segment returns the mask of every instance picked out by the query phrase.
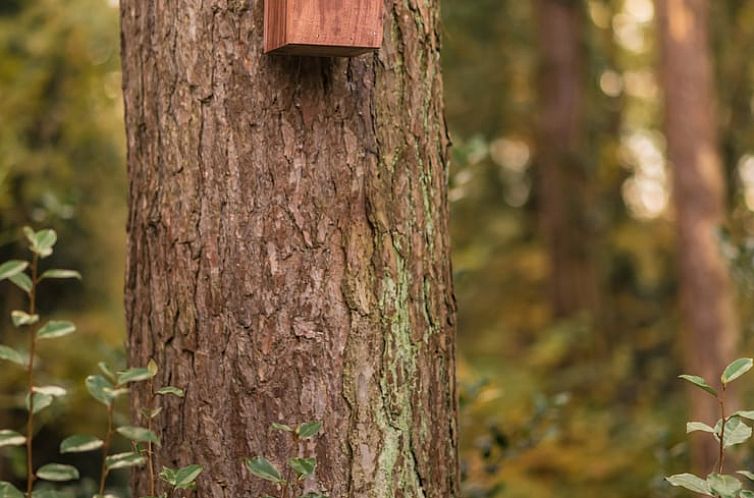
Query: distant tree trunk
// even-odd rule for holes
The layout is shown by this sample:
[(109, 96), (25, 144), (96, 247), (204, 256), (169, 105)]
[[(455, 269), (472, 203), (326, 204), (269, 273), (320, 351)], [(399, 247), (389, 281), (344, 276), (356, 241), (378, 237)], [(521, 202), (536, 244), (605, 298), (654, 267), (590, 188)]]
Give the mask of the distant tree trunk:
[(588, 167), (584, 160), (586, 123), (585, 118), (585, 57), (583, 7), (580, 3), (560, 0), (538, 0), (539, 34), (541, 58), (540, 85), (540, 107), (537, 154), (538, 158), (538, 199), (540, 207), (540, 221), (549, 256), (550, 272), (549, 294), (552, 313), (557, 319), (583, 312), (596, 313), (597, 304), (597, 276), (593, 251), (593, 230), (589, 221), (590, 200)]
[[(706, 377), (709, 382), (716, 382), (723, 368), (733, 358), (738, 335), (729, 273), (721, 256), (715, 231), (724, 220), (725, 187), (716, 134), (716, 110), (714, 102), (713, 75), (707, 25), (709, 4), (706, 0), (658, 0), (663, 58), (662, 73), (664, 81), (668, 154), (674, 173), (674, 188), (678, 233), (678, 249), (682, 308), (686, 332), (686, 371)], [(717, 403), (704, 393), (694, 391), (692, 402), (693, 419), (713, 424), (719, 417)], [(693, 450), (694, 462), (699, 469), (709, 471), (717, 458), (716, 445), (711, 438), (697, 438)]]
[[(272, 422), (324, 421), (324, 434), (313, 447), (319, 459), (317, 478), (332, 497), (458, 497), (454, 332), (455, 312), (449, 257), (446, 147), (439, 54), (439, 1), (386, 1), (386, 41), (380, 53), (352, 59), (262, 56), (262, 0), (220, 0), (157, 2), (121, 0), (124, 77), (130, 187), (129, 247), (126, 292), (130, 361), (141, 366), (153, 356), (162, 367), (157, 381), (187, 388), (185, 401), (172, 400), (156, 422), (164, 443), (158, 452), (161, 465), (197, 463), (206, 467), (195, 496), (222, 498), (255, 497), (273, 490), (243, 470), (242, 457), (264, 455), (279, 463), (295, 452), (284, 436), (269, 429)], [(143, 390), (134, 395), (134, 414), (145, 405)], [(145, 494), (144, 478), (137, 478), (138, 497)]]

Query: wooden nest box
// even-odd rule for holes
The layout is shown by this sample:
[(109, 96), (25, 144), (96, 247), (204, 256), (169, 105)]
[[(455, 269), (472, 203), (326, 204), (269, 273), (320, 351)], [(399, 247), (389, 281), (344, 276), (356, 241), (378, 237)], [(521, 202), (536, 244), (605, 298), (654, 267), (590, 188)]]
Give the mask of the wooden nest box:
[(383, 0), (265, 0), (264, 52), (270, 54), (307, 55), (311, 56), (344, 57), (354, 56), (378, 49), (382, 43), (383, 29), (382, 13), (383, 9)]

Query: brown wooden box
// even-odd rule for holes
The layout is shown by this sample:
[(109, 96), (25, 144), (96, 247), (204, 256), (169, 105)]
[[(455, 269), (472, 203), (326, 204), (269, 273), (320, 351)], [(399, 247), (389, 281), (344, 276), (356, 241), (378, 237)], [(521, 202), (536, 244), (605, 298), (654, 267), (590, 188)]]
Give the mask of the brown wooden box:
[(383, 0), (265, 0), (265, 34), (264, 47), (265, 53), (280, 54), (322, 56), (354, 56), (378, 49), (382, 43), (383, 29), (382, 12)]

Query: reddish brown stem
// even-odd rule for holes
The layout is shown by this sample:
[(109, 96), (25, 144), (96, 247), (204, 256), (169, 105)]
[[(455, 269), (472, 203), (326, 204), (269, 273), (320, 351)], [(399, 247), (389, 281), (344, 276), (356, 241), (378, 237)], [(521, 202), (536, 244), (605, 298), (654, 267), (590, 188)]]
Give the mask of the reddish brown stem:
[[(290, 485), (289, 479), (287, 479), (284, 484), (283, 489), (283, 497), (281, 498), (288, 498), (289, 491)], [(290, 475), (287, 476), (290, 478)]]
[(105, 487), (107, 478), (109, 472), (106, 463), (107, 458), (111, 444), (113, 433), (113, 404), (108, 405), (108, 428), (102, 449), (102, 457), (101, 472), (99, 488), (99, 495), (104, 496)]
[[(147, 444), (148, 454), (148, 465), (150, 488), (150, 496), (156, 496), (156, 484), (153, 451), (153, 444), (150, 440)], [(154, 390), (154, 379), (152, 378), (149, 385), (151, 398), (147, 415), (147, 427), (150, 432), (152, 432), (152, 417), (155, 407), (155, 400), (156, 396)]]
[[(33, 433), (34, 427), (33, 423), (34, 403), (33, 389), (34, 385), (33, 368), (34, 370), (34, 359), (36, 351), (36, 330), (32, 329), (30, 332), (29, 347), (29, 359), (27, 369), (27, 377), (28, 383), (27, 388), (29, 403), (27, 421), (26, 439), (27, 473), (27, 498), (32, 498), (32, 491), (35, 478), (33, 466)], [(31, 265), (31, 278), (32, 284), (29, 294), (29, 314), (33, 316), (36, 312), (36, 298), (38, 255), (34, 254)]]
[(725, 391), (727, 385), (723, 384), (721, 396), (718, 399), (720, 407), (721, 413), (721, 431), (719, 445), (718, 470), (718, 473), (722, 474), (724, 465), (724, 441), (727, 419), (726, 421), (725, 400)]

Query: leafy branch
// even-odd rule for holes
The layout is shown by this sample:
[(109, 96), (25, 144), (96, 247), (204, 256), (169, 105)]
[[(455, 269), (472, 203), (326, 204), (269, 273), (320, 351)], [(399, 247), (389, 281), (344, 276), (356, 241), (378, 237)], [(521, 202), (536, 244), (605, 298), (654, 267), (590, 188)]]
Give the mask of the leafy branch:
[[(687, 423), (687, 433), (700, 431), (712, 434), (719, 443), (719, 452), (715, 470), (704, 479), (693, 474), (687, 473), (675, 475), (665, 478), (671, 485), (681, 487), (693, 492), (708, 496), (720, 498), (754, 498), (754, 491), (744, 489), (741, 481), (733, 475), (724, 474), (725, 451), (729, 447), (740, 444), (752, 437), (752, 429), (744, 420), (754, 420), (754, 411), (738, 411), (727, 416), (725, 394), (729, 383), (737, 379), (752, 369), (754, 362), (751, 358), (740, 358), (728, 365), (724, 370), (720, 378), (722, 388), (719, 392), (703, 378), (695, 375), (681, 375), (680, 378), (707, 392), (717, 400), (720, 408), (720, 418), (713, 428), (703, 422), (693, 421)], [(738, 470), (737, 474), (754, 482), (754, 473), (744, 470)]]
[[(154, 446), (160, 446), (160, 439), (152, 429), (152, 420), (161, 413), (161, 407), (156, 406), (158, 396), (172, 395), (180, 398), (184, 397), (184, 390), (170, 385), (154, 391), (154, 378), (158, 372), (158, 365), (151, 359), (146, 368), (131, 368), (116, 374), (104, 363), (98, 364), (102, 374), (92, 375), (86, 379), (86, 385), (91, 396), (105, 406), (107, 410), (108, 426), (104, 440), (87, 439), (96, 446), (83, 448), (79, 451), (88, 451), (102, 447), (102, 465), (99, 492), (94, 498), (106, 498), (105, 491), (107, 477), (112, 470), (147, 466), (149, 473), (149, 483), (151, 496), (156, 496), (157, 479), (154, 470)], [(149, 381), (150, 387), (150, 400), (148, 409), (144, 413), (148, 427), (134, 426), (121, 426), (113, 429), (113, 404), (119, 397), (129, 392), (128, 384)], [(188, 469), (189, 479), (182, 473), (180, 482), (174, 483), (164, 477), (171, 475), (168, 469), (163, 469), (161, 476), (172, 488), (172, 492), (180, 486), (192, 485), (203, 469), (196, 464), (179, 470), (179, 472)], [(117, 434), (128, 439), (133, 447), (133, 451), (114, 454), (109, 453), (113, 437)], [(72, 436), (76, 438), (84, 438), (87, 436)]]
[[(158, 478), (166, 484), (169, 492), (156, 495), (158, 481), (154, 469), (154, 447), (160, 445), (160, 440), (152, 428), (152, 421), (162, 411), (157, 399), (165, 396), (184, 397), (184, 390), (169, 385), (155, 390), (154, 379), (158, 372), (158, 366), (153, 360), (144, 368), (132, 368), (115, 373), (105, 362), (98, 363), (101, 374), (88, 376), (84, 384), (92, 397), (107, 408), (107, 426), (103, 438), (87, 435), (71, 435), (60, 443), (60, 454), (92, 452), (100, 449), (102, 456), (101, 471), (98, 492), (93, 498), (117, 498), (106, 492), (107, 479), (111, 471), (148, 465), (151, 498), (172, 498), (178, 489), (194, 489), (196, 480), (203, 470), (198, 464), (177, 469), (163, 468)], [(66, 389), (53, 385), (38, 386), (35, 377), (38, 342), (64, 337), (76, 331), (75, 325), (68, 321), (51, 320), (40, 326), (40, 318), (37, 311), (39, 285), (47, 279), (81, 279), (81, 275), (73, 270), (49, 269), (40, 273), (40, 261), (52, 255), (57, 239), (56, 233), (49, 229), (37, 231), (25, 227), (24, 232), (31, 255), (30, 260), (13, 260), (0, 264), (0, 281), (10, 281), (27, 295), (28, 305), (26, 311), (16, 310), (11, 313), (11, 321), (16, 328), (28, 331), (28, 352), (20, 351), (6, 345), (0, 345), (0, 360), (8, 361), (24, 368), (26, 375), (26, 401), (27, 415), (24, 433), (12, 430), (0, 430), (0, 447), (22, 446), (26, 448), (26, 490), (24, 494), (9, 482), (0, 481), (0, 498), (56, 498), (60, 494), (50, 489), (34, 489), (36, 480), (63, 482), (79, 479), (79, 472), (74, 466), (57, 463), (48, 463), (33, 471), (33, 443), (35, 415), (51, 405), (55, 399), (67, 395)], [(148, 408), (145, 412), (146, 426), (114, 426), (114, 404), (118, 398), (128, 393), (130, 383), (149, 381), (150, 400)], [(115, 454), (110, 453), (115, 436), (124, 437), (132, 443), (133, 451)]]
[[(262, 498), (329, 498), (320, 492), (312, 491), (302, 494), (301, 482), (314, 475), (317, 464), (316, 457), (292, 457), (287, 460), (286, 476), (270, 461), (266, 458), (260, 456), (246, 459), (245, 464), (251, 474), (262, 479), (275, 484), (281, 495), (274, 497), (265, 494)], [(286, 424), (272, 423), (272, 429), (288, 434), (292, 437), (295, 444), (301, 449), (301, 443), (313, 438), (319, 433), (322, 427), (321, 422), (313, 422), (303, 423), (294, 428)]]
[[(0, 265), (0, 281), (9, 280), (27, 295), (28, 306), (26, 311), (14, 310), (11, 314), (11, 321), (16, 328), (28, 331), (28, 353), (24, 354), (8, 346), (0, 345), (0, 360), (6, 360), (25, 368), (27, 381), (26, 390), (26, 403), (27, 414), (25, 435), (15, 431), (7, 430), (0, 431), (0, 446), (26, 446), (26, 498), (32, 498), (34, 494), (34, 484), (37, 479), (59, 482), (78, 479), (79, 474), (76, 468), (68, 465), (53, 463), (47, 464), (34, 471), (33, 464), (33, 444), (35, 415), (51, 405), (55, 398), (65, 396), (67, 390), (57, 386), (37, 386), (35, 380), (35, 372), (38, 341), (63, 337), (75, 332), (76, 328), (74, 324), (68, 321), (50, 321), (39, 327), (40, 318), (37, 312), (38, 290), (42, 281), (49, 279), (80, 279), (81, 275), (74, 270), (51, 269), (40, 274), (39, 269), (40, 261), (52, 255), (57, 239), (56, 231), (48, 229), (35, 231), (27, 227), (23, 230), (32, 260), (11, 260)], [(9, 483), (0, 482), (0, 496), (11, 498), (24, 498), (23, 494)]]

